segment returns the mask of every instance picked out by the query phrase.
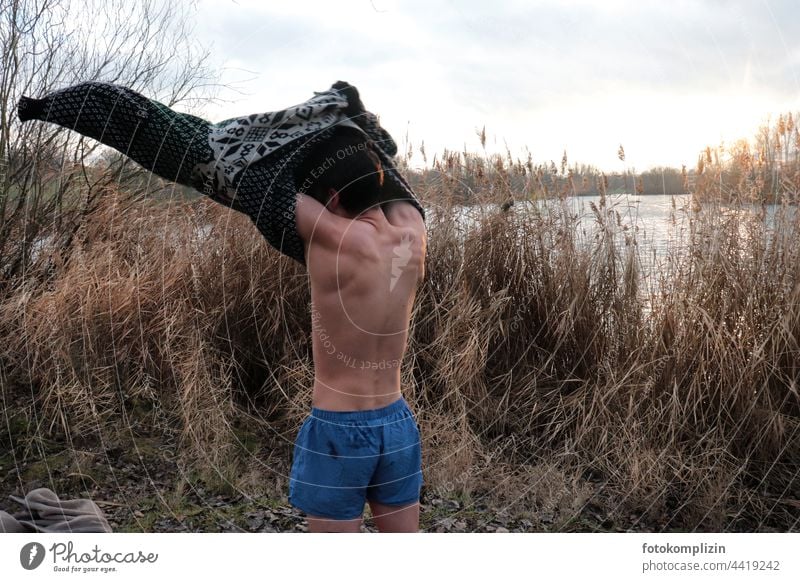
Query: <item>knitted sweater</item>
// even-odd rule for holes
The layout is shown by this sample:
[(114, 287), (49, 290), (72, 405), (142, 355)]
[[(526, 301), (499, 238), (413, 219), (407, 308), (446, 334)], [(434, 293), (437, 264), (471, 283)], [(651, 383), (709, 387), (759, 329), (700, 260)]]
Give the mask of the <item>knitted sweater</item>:
[(18, 105), (18, 116), (23, 121), (34, 119), (54, 123), (95, 139), (117, 150), (162, 178), (192, 187), (219, 203), (246, 214), (272, 246), (304, 265), (304, 248), (295, 226), (295, 206), (298, 189), (296, 172), (313, 145), (331, 137), (334, 126), (341, 124), (356, 127), (376, 143), (384, 170), (387, 199), (407, 199), (426, 216), (413, 191), (391, 160), (398, 150), (391, 136), (379, 125), (375, 115), (365, 110), (355, 87), (339, 81), (326, 91), (317, 93), (306, 102), (284, 110), (228, 119), (215, 124), (195, 116), (177, 112), (126, 87), (102, 82), (86, 82), (49, 93), (38, 100), (22, 96)]

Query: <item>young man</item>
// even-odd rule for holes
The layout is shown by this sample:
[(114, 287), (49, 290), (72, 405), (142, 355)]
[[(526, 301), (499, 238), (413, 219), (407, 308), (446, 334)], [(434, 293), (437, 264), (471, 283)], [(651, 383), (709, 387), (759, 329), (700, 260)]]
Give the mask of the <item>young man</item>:
[(290, 479), (290, 502), (307, 514), (311, 532), (359, 532), (365, 501), (369, 503), (377, 526), (381, 532), (415, 532), (419, 526), (419, 496), (422, 483), (420, 437), (415, 419), (400, 391), (400, 365), (406, 348), (409, 322), (417, 286), (423, 277), (427, 235), (421, 214), (410, 202), (382, 200), (382, 168), (370, 142), (356, 133), (342, 132), (336, 138), (317, 147), (302, 170), (306, 178), (296, 180), (308, 194), (298, 193), (295, 211), (298, 232), (304, 243), (306, 263), (310, 277), (313, 356), (315, 372), (312, 411), (301, 427), (296, 440)]
[(299, 105), (282, 110), (229, 119), (215, 124), (177, 111), (121, 85), (90, 81), (57, 90), (36, 99), (22, 96), (17, 107), (20, 121), (37, 120), (60, 125), (109, 145), (162, 178), (193, 187), (218, 202), (248, 215), (272, 246), (293, 259), (307, 265), (311, 279), (314, 330), (313, 347), (315, 366), (314, 409), (299, 433), (290, 488), (290, 500), (309, 514), (312, 531), (357, 530), (365, 499), (369, 500), (378, 525), (383, 531), (415, 531), (418, 525), (418, 498), (421, 484), (419, 434), (413, 418), (400, 394), (400, 371), (416, 284), (422, 279), (425, 248), (424, 210), (391, 160), (398, 150), (392, 138), (364, 106), (355, 87), (341, 81)]

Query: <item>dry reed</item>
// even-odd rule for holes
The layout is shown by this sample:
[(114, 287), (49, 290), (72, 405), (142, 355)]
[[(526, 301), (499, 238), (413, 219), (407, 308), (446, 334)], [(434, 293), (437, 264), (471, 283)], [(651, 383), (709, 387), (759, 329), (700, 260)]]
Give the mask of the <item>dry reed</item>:
[[(798, 530), (800, 439), (800, 219), (786, 206), (773, 221), (740, 210), (688, 209), (691, 233), (686, 249), (674, 249), (654, 291), (642, 285), (640, 248), (604, 196), (595, 207), (591, 230), (558, 197), (545, 204), (516, 203), (510, 212), (486, 205), (467, 227), (451, 218), (461, 185), (446, 177), (419, 187), (431, 209), (427, 276), (418, 296), (403, 377), (405, 392), (417, 410), (424, 437), (426, 486), (541, 516), (544, 511), (565, 527), (588, 507), (599, 505), (605, 514), (624, 523), (647, 521), (663, 529)], [(205, 201), (127, 204), (110, 195), (67, 252), (43, 252), (35, 268), (0, 305), (4, 401), (12, 403), (34, 398), (25, 414), (40, 421), (28, 430), (63, 435), (72, 443), (136, 431), (174, 435), (185, 466), (240, 488), (263, 459), (283, 459), (262, 472), (283, 475), (295, 431), (309, 404), (311, 379), (309, 297), (305, 271), (271, 249), (246, 219)], [(477, 183), (495, 202), (512, 198), (515, 192), (486, 167)], [(257, 434), (257, 448), (242, 446), (242, 425)], [(8, 438), (22, 443), (21, 432)]]

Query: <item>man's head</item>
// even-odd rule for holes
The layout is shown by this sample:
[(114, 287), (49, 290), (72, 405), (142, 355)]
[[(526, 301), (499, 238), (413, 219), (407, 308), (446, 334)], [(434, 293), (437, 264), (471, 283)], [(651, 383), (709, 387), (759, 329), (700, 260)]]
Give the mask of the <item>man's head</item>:
[(327, 206), (329, 210), (352, 218), (363, 212), (376, 207), (383, 201), (383, 170), (373, 142), (357, 129), (339, 125), (330, 139), (315, 145), (299, 168), (297, 179), (298, 188)]

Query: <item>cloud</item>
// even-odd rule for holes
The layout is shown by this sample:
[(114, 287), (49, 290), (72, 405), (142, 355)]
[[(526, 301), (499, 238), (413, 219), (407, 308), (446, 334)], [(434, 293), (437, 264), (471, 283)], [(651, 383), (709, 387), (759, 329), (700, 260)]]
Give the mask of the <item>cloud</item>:
[(583, 128), (593, 120), (614, 117), (627, 128), (619, 133), (634, 133), (641, 119), (626, 119), (620, 104), (649, 100), (639, 111), (673, 120), (681, 118), (678, 105), (700, 124), (703, 119), (691, 109), (707, 107), (714, 101), (774, 105), (773, 113), (799, 95), (800, 50), (794, 41), (800, 34), (800, 23), (791, 0), (754, 2), (741, 0), (607, 2), (479, 1), (368, 0), (344, 3), (299, 1), (263, 4), (254, 0), (199, 3), (199, 34), (214, 42), (216, 56), (228, 65), (232, 80), (239, 73), (251, 95), (236, 99), (236, 113), (280, 108), (300, 101), (341, 78), (357, 84), (368, 107), (383, 115), (396, 134), (411, 123), (416, 133), (455, 147), (474, 139), (474, 127), (483, 123), (505, 133), (512, 141), (536, 134), (536, 145), (559, 142), (552, 119), (580, 119)]

